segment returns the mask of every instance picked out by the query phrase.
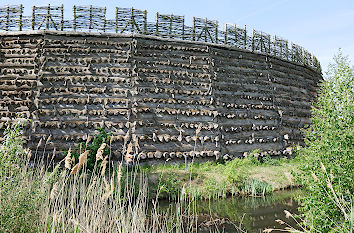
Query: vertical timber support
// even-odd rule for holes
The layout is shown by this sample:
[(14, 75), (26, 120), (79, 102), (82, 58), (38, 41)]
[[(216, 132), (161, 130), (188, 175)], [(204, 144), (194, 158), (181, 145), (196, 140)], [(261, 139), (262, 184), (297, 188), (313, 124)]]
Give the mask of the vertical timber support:
[(159, 14), (157, 11), (156, 16), (156, 20), (155, 31), (155, 35), (158, 36), (159, 34)]
[(76, 7), (74, 4), (73, 9), (73, 30), (76, 31), (77, 24), (75, 23), (77, 23), (76, 20), (77, 19), (76, 16)]
[(37, 7), (33, 6), (32, 11), (32, 30), (35, 30), (35, 14), (36, 8)]
[(22, 31), (23, 23), (22, 21), (23, 17), (23, 6), (21, 3), (20, 7), (20, 11), (19, 22), (19, 31)]
[(61, 24), (60, 29), (62, 32), (64, 29), (64, 6), (62, 3), (61, 8), (61, 19), (60, 26)]

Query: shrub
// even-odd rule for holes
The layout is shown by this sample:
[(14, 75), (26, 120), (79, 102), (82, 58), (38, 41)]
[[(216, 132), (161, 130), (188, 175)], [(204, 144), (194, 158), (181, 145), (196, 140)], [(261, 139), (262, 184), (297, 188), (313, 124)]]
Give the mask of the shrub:
[(25, 124), (25, 120), (21, 119), (16, 119), (12, 125), (7, 127), (4, 134), (4, 138), (0, 150), (0, 232), (37, 232), (37, 226), (39, 225), (40, 207), (43, 200), (46, 186), (41, 179), (37, 177), (38, 171), (36, 171), (27, 167), (28, 161), (26, 154), (23, 148), (23, 142), (20, 136), (21, 136), (22, 130)]
[(330, 232), (344, 232), (350, 228), (350, 215), (354, 216), (352, 211), (354, 179), (353, 175), (354, 161), (354, 124), (354, 91), (353, 72), (349, 67), (348, 58), (344, 57), (340, 51), (338, 55), (334, 57), (334, 64), (329, 65), (328, 80), (322, 83), (318, 98), (312, 110), (313, 115), (312, 120), (312, 124), (308, 129), (304, 130), (305, 136), (306, 147), (299, 150), (298, 153), (302, 158), (303, 164), (301, 168), (303, 173), (299, 178), (303, 183), (307, 191), (307, 195), (302, 198), (302, 214), (303, 224), (311, 231)]
[[(92, 171), (94, 169), (95, 165), (99, 167), (103, 160), (99, 160), (96, 164), (96, 158), (97, 152), (100, 147), (104, 143), (109, 146), (111, 135), (111, 134), (106, 132), (101, 128), (98, 129), (99, 132), (93, 136), (93, 140), (88, 139), (84, 144), (84, 142), (80, 143), (79, 144), (76, 150), (72, 152), (72, 155), (75, 159), (75, 161), (78, 161), (81, 153), (85, 151), (89, 151), (88, 155), (87, 156), (87, 161), (86, 165), (88, 170)], [(110, 150), (109, 150), (108, 146), (106, 146), (102, 154), (103, 159), (104, 158), (110, 154)]]

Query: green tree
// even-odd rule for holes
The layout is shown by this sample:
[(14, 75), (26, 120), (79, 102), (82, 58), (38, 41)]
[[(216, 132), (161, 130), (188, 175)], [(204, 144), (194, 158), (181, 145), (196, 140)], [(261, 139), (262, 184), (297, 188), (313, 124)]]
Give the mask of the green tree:
[(302, 158), (303, 164), (301, 168), (303, 172), (300, 178), (307, 192), (301, 201), (302, 205), (302, 215), (303, 223), (310, 232), (351, 232), (353, 225), (353, 189), (354, 179), (353, 174), (354, 166), (354, 144), (353, 140), (354, 136), (354, 103), (353, 99), (354, 93), (353, 76), (353, 71), (350, 67), (348, 57), (344, 56), (340, 49), (338, 53), (334, 58), (334, 63), (329, 65), (327, 76), (327, 80), (322, 83), (317, 100), (314, 104), (312, 111), (312, 124), (308, 129), (304, 130), (306, 146), (298, 151), (299, 154)]

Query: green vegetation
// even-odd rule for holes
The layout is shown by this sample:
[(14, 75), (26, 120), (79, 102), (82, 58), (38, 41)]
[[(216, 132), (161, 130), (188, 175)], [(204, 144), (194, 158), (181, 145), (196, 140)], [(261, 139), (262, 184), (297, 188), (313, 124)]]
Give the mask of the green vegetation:
[[(197, 213), (197, 199), (217, 199), (232, 195), (263, 196), (277, 190), (303, 184), (305, 191), (301, 198), (300, 226), (303, 232), (352, 232), (354, 216), (353, 206), (354, 176), (352, 171), (354, 166), (354, 129), (353, 125), (354, 121), (354, 72), (349, 67), (346, 57), (339, 53), (329, 71), (329, 80), (324, 82), (313, 108), (312, 125), (305, 130), (306, 147), (298, 149), (298, 157), (291, 159), (274, 159), (267, 156), (256, 159), (257, 150), (245, 158), (226, 161), (198, 163), (192, 161), (185, 170), (184, 164), (162, 164), (151, 166), (119, 166), (107, 169), (110, 152), (107, 146), (111, 136), (101, 129), (92, 139), (80, 144), (77, 150), (67, 152), (65, 159), (54, 166), (52, 163), (54, 155), (49, 159), (24, 149), (21, 137), (26, 120), (17, 119), (5, 131), (4, 139), (0, 148), (0, 232), (183, 232), (190, 232), (198, 228)], [(175, 201), (169, 210), (160, 211), (157, 198), (171, 199)], [(286, 210), (286, 217), (296, 218)], [(300, 232), (289, 226), (286, 230)], [(147, 207), (152, 201), (152, 209)], [(279, 224), (287, 224), (279, 219)], [(270, 232), (274, 229), (268, 229), (264, 232)]]
[[(104, 164), (98, 168), (88, 172), (87, 165), (87, 151), (83, 151), (79, 157), (76, 165), (69, 153), (66, 158), (55, 166), (43, 162), (48, 160), (41, 156), (31, 156), (31, 152), (23, 149), (21, 137), (21, 132), (25, 121), (17, 119), (12, 126), (7, 128), (0, 151), (0, 232), (145, 232), (191, 232), (196, 226), (196, 219), (194, 201), (182, 194), (173, 207), (176, 211), (169, 211), (159, 212), (158, 202), (153, 202), (152, 208), (148, 211), (148, 200), (147, 184), (142, 175), (135, 172), (123, 172), (123, 165), (119, 166), (116, 171), (108, 175), (104, 171)], [(97, 151), (95, 163), (102, 158), (103, 150), (101, 146)], [(31, 159), (35, 161), (36, 166), (31, 166)], [(65, 167), (61, 166), (64, 161)]]
[(354, 219), (353, 195), (354, 187), (354, 82), (354, 73), (349, 67), (348, 58), (344, 57), (340, 50), (338, 55), (334, 57), (334, 64), (330, 65), (328, 75), (329, 79), (322, 84), (320, 93), (316, 102), (314, 103), (312, 120), (313, 124), (305, 131), (307, 147), (303, 148), (297, 152), (302, 162), (301, 170), (302, 172), (299, 177), (306, 189), (306, 195), (301, 199), (302, 205), (301, 209), (304, 228), (308, 232), (352, 232)]
[[(106, 145), (110, 145), (110, 139), (111, 134), (106, 132), (101, 128), (98, 129), (99, 133), (94, 135), (93, 139), (89, 136), (86, 142), (84, 143), (79, 143), (79, 144), (76, 150), (75, 150), (71, 153), (72, 157), (76, 159), (77, 162), (81, 154), (85, 151), (90, 151), (87, 155), (87, 160), (86, 165), (88, 170), (92, 171), (96, 164), (96, 166), (100, 166), (101, 165), (103, 161), (107, 161), (110, 154), (110, 149), (106, 147), (108, 146)], [(99, 155), (101, 159), (97, 160), (96, 155)], [(100, 151), (100, 153), (96, 152)], [(68, 151), (67, 153), (64, 155), (67, 155)]]
[(31, 171), (28, 168), (29, 159), (25, 156), (31, 152), (26, 152), (22, 147), (23, 142), (20, 137), (25, 120), (21, 119), (17, 119), (13, 125), (5, 130), (4, 140), (0, 148), (0, 232), (37, 232), (36, 228), (39, 224), (40, 209), (41, 203), (45, 197), (44, 193), (50, 179), (35, 179), (37, 172)]
[(156, 190), (161, 190), (159, 193), (159, 198), (164, 198), (175, 199), (182, 190), (191, 195), (197, 198), (206, 199), (212, 199), (224, 197), (231, 195), (239, 195), (262, 196), (270, 193), (276, 190), (282, 189), (297, 185), (292, 178), (292, 173), (296, 172), (299, 161), (296, 159), (272, 159), (268, 158), (260, 161), (252, 156), (245, 158), (237, 158), (233, 160), (222, 163), (213, 162), (195, 163), (189, 164), (188, 169), (184, 170), (184, 164), (170, 165), (170, 164), (142, 167), (149, 180), (149, 186), (152, 187), (151, 192), (156, 194)]

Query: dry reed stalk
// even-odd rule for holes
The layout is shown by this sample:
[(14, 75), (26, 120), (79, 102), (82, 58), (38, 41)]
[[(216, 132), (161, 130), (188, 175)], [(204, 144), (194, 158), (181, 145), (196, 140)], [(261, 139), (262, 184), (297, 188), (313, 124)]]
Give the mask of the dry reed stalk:
[(326, 171), (326, 169), (323, 163), (321, 162), (320, 161), (321, 168), (325, 173)]
[(106, 156), (103, 160), (101, 164), (101, 175), (103, 176), (105, 174), (106, 168), (108, 161), (108, 156)]
[(77, 163), (72, 169), (71, 174), (75, 174), (73, 175), (77, 174), (80, 169), (81, 168), (80, 163)]
[(66, 157), (65, 158), (65, 168), (70, 169), (71, 169), (72, 160), (71, 155), (71, 149), (70, 147)]
[(130, 137), (130, 132), (129, 129), (124, 137), (124, 142), (128, 142), (128, 141)]
[(96, 157), (96, 161), (103, 160), (103, 156), (104, 150), (106, 146), (106, 143), (102, 143), (98, 150), (97, 149)]
[(287, 218), (292, 217), (293, 219), (293, 216), (289, 211), (285, 210), (284, 211), (286, 219)]
[(28, 161), (29, 161), (32, 155), (32, 151), (29, 149), (28, 148), (26, 155)]
[(80, 166), (83, 166), (87, 161), (87, 155), (88, 155), (90, 151), (88, 150), (87, 150), (79, 156), (79, 162)]
[(42, 138), (41, 138), (37, 145), (37, 149), (38, 148), (42, 145)]
[(46, 144), (48, 144), (51, 139), (52, 135), (49, 135), (48, 139), (46, 140)]
[(133, 146), (131, 142), (128, 144), (128, 146), (125, 154), (125, 158), (126, 164), (130, 164), (128, 163), (132, 162), (133, 155), (131, 153), (133, 152), (133, 148), (132, 150)]
[(97, 177), (94, 177), (94, 178), (90, 185), (88, 189), (87, 194), (89, 194), (95, 185), (97, 181)]
[(86, 148), (91, 140), (91, 136), (89, 134), (85, 144), (86, 146)]
[(140, 148), (139, 144), (139, 140), (138, 137), (135, 137), (134, 143), (135, 153), (138, 154)]
[(105, 189), (106, 193), (102, 196), (102, 201), (104, 201), (108, 199), (113, 193), (114, 189), (114, 182), (113, 175), (110, 182), (110, 184), (107, 182), (105, 178), (104, 177)]
[(87, 155), (88, 155), (90, 151), (88, 150), (87, 150), (79, 156), (79, 160), (78, 164), (75, 165), (72, 169), (71, 174), (77, 174), (78, 172), (81, 168), (87, 161)]
[(312, 171), (311, 170), (311, 174), (315, 182), (318, 182), (318, 178), (314, 172)]
[(55, 149), (54, 147), (52, 156), (51, 160), (55, 160), (54, 159), (56, 155), (56, 147)]
[(118, 183), (120, 183), (122, 176), (122, 164), (123, 166), (122, 161), (119, 165), (117, 175)]
[(54, 200), (57, 194), (57, 193), (59, 186), (58, 182), (56, 182), (53, 186), (53, 187), (50, 194), (50, 199), (53, 200)]

